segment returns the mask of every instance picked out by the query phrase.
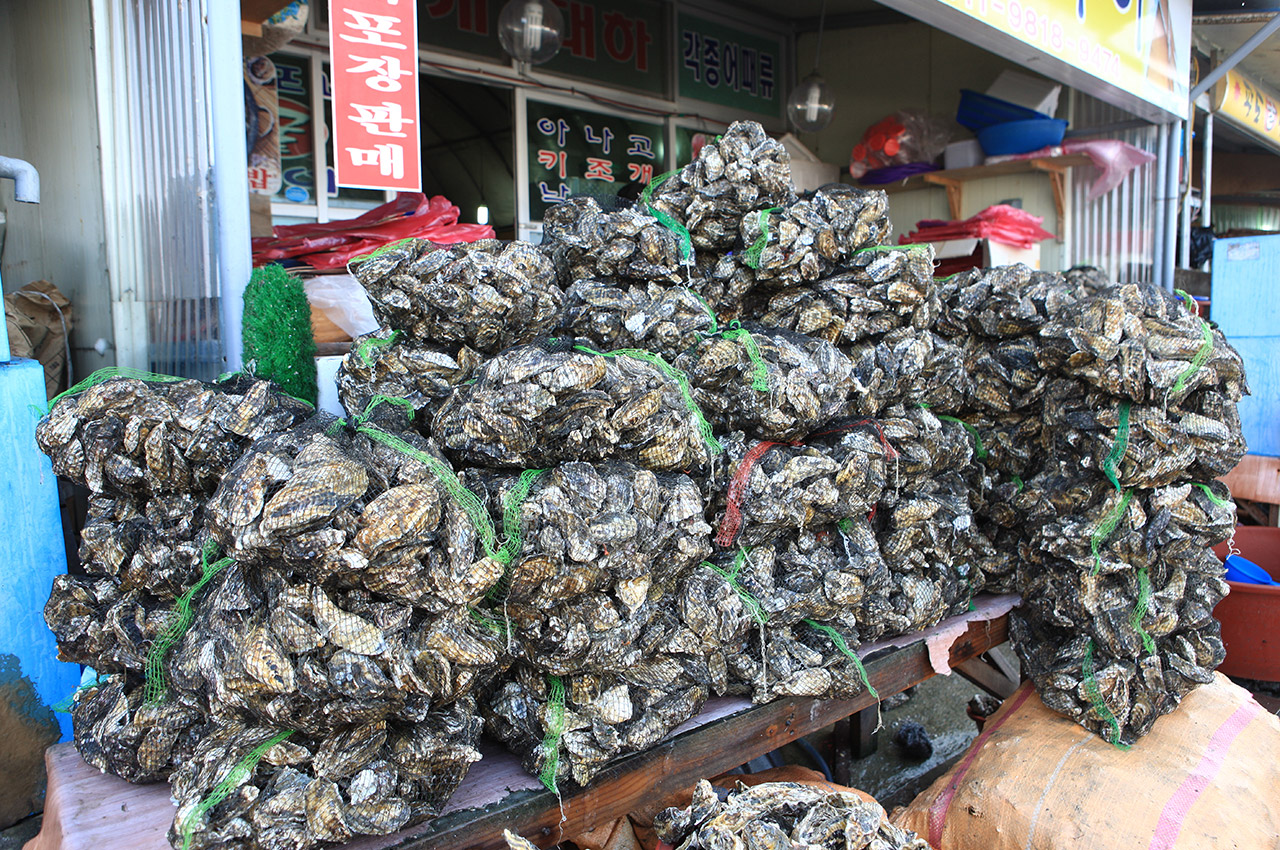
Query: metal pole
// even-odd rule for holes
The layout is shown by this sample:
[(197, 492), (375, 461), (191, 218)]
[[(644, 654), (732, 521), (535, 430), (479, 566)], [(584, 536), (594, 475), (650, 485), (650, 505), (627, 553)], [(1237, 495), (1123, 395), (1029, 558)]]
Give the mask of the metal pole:
[(1219, 64), (1190, 91), (1189, 100), (1193, 103), (1202, 94), (1207, 91), (1232, 68), (1245, 58), (1271, 35), (1280, 29), (1280, 14), (1277, 14), (1245, 41), (1242, 45)]
[(1170, 126), (1169, 153), (1170, 153), (1165, 188), (1165, 233), (1163, 275), (1161, 285), (1170, 292), (1174, 289), (1176, 261), (1178, 178), (1181, 167), (1181, 156), (1182, 134), (1185, 122), (1178, 122)]
[(1152, 251), (1151, 255), (1152, 269), (1151, 282), (1159, 287), (1163, 284), (1163, 273), (1165, 229), (1164, 225), (1165, 207), (1161, 193), (1165, 184), (1165, 171), (1167, 167), (1169, 140), (1169, 124), (1160, 124), (1158, 128), (1156, 167), (1152, 179), (1152, 197), (1154, 217), (1152, 235)]
[(1212, 168), (1213, 154), (1214, 112), (1206, 112), (1202, 143), (1202, 187), (1200, 219), (1201, 226), (1207, 227), (1211, 226)]
[(1184, 123), (1184, 141), (1182, 148), (1181, 164), (1178, 170), (1181, 199), (1180, 224), (1180, 235), (1178, 255), (1178, 268), (1190, 269), (1191, 215), (1192, 133), (1194, 125), (1195, 106), (1190, 111), (1190, 119)]
[(208, 60), (211, 172), (219, 302), (220, 336), (226, 371), (235, 371), (241, 367), (243, 294), (252, 270), (247, 172), (247, 154), (242, 120), (231, 120), (244, 114), (242, 55), (238, 4), (204, 0)]

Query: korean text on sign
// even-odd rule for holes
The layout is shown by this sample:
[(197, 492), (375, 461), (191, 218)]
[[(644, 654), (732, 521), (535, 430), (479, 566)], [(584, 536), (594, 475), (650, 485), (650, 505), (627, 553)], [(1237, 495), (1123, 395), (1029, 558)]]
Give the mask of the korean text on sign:
[(411, 0), (331, 0), (330, 22), (334, 101), (334, 162), (339, 186), (406, 191), (421, 191), (420, 140), (421, 136), (418, 94), (416, 4)]

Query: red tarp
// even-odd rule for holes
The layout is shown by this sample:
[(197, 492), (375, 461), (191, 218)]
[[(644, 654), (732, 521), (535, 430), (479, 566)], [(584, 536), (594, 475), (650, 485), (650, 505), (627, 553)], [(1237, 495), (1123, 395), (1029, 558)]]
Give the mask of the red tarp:
[(923, 220), (917, 223), (917, 230), (899, 238), (900, 245), (923, 242), (938, 242), (971, 238), (988, 239), (1002, 244), (1020, 248), (1029, 248), (1041, 241), (1055, 237), (1040, 226), (1044, 219), (1008, 205), (994, 205), (983, 210), (971, 218), (961, 221)]
[(348, 220), (274, 227), (272, 237), (259, 237), (252, 240), (253, 265), (257, 266), (292, 258), (318, 269), (342, 268), (352, 258), (366, 254), (385, 244), (410, 237), (427, 239), (438, 244), (453, 244), (495, 237), (495, 232), (490, 225), (458, 224), (460, 210), (441, 195), (428, 198), (423, 193), (400, 193), (395, 200)]

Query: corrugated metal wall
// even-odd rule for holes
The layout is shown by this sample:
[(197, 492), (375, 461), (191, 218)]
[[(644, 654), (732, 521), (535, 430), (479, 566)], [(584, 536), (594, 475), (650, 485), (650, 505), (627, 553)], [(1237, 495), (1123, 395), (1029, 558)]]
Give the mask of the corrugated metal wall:
[(218, 287), (212, 248), (213, 221), (209, 188), (211, 121), (204, 3), (166, 0), (93, 0), (95, 57), (99, 96), (100, 138), (103, 150), (104, 194), (118, 364), (208, 380), (219, 372)]
[[(1103, 268), (1115, 282), (1152, 281), (1152, 254), (1155, 246), (1157, 170), (1155, 162), (1133, 169), (1117, 187), (1093, 201), (1088, 200), (1090, 187), (1098, 175), (1094, 168), (1073, 168), (1070, 186), (1069, 260), (1072, 265), (1090, 265)], [(1073, 90), (1071, 120), (1073, 139), (1107, 138), (1120, 140), (1152, 153), (1158, 153), (1158, 127), (1151, 125), (1118, 129), (1116, 125), (1133, 124), (1134, 116), (1118, 108)], [(1099, 128), (1098, 134), (1087, 134), (1088, 128)]]

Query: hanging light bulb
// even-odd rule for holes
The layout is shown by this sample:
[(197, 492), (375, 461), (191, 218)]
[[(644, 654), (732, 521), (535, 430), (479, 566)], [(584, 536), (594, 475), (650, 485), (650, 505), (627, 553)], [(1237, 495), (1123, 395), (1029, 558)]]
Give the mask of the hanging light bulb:
[(823, 78), (815, 72), (807, 76), (792, 92), (788, 99), (787, 110), (790, 121), (798, 131), (811, 133), (820, 131), (830, 124), (835, 106), (828, 94)]
[(564, 23), (562, 14), (550, 0), (511, 0), (503, 8), (499, 16), (497, 28), (500, 41), (504, 50), (519, 62), (537, 65), (545, 63), (555, 56), (561, 45)]
[(811, 133), (823, 130), (830, 124), (834, 109), (834, 104), (827, 91), (824, 80), (818, 72), (825, 21), (826, 0), (823, 0), (820, 16), (814, 62), (814, 70), (790, 93), (787, 103), (788, 116), (792, 124), (798, 131)]

